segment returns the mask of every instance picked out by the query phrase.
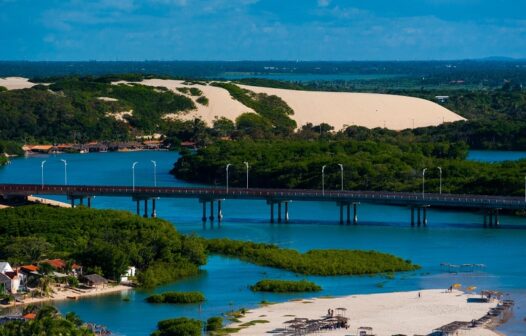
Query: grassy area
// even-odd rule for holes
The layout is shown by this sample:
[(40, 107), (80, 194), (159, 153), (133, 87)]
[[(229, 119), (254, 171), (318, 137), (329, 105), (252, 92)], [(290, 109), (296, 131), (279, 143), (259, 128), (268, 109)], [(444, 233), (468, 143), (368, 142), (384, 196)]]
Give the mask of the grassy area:
[(250, 286), (250, 290), (257, 292), (289, 293), (296, 292), (317, 292), (323, 290), (320, 286), (312, 282), (305, 280), (296, 281), (264, 279), (258, 282), (254, 285)]

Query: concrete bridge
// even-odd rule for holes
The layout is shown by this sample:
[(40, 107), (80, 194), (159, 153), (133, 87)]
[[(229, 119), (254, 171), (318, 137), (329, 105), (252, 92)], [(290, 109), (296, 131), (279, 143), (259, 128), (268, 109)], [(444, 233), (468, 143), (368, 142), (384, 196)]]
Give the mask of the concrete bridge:
[[(7, 184), (0, 184), (0, 194), (3, 198), (24, 197), (32, 195), (62, 195), (68, 197), (73, 207), (78, 201), (82, 206), (86, 200), (90, 208), (93, 196), (130, 197), (137, 205), (137, 215), (141, 213), (141, 202), (144, 203), (143, 212), (145, 218), (149, 216), (148, 204), (151, 200), (151, 216), (156, 217), (156, 199), (161, 198), (190, 198), (197, 199), (202, 205), (202, 218), (204, 222), (216, 219), (214, 212), (216, 210), (217, 220), (221, 221), (223, 217), (222, 210), (222, 201), (229, 199), (260, 200), (265, 201), (269, 206), (271, 223), (289, 222), (289, 206), (292, 201), (334, 202), (339, 209), (339, 224), (358, 224), (358, 204), (363, 203), (402, 206), (410, 208), (410, 219), (411, 225), (427, 225), (427, 208), (432, 207), (437, 207), (468, 210), (480, 210), (483, 214), (483, 226), (499, 227), (499, 211), (504, 210), (526, 210), (526, 200), (521, 197), (474, 195), (393, 192), (357, 191), (330, 191), (293, 189), (229, 188), (193, 187), (152, 187), (61, 185)], [(207, 217), (207, 207), (210, 211)]]

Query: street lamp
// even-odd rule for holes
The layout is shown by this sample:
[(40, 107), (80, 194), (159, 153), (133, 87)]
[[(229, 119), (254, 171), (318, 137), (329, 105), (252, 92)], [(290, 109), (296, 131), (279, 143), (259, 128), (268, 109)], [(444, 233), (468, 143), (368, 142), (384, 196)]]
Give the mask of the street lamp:
[(246, 189), (250, 188), (249, 187), (249, 164), (246, 160), (244, 163), (246, 167)]
[(324, 181), (325, 171), (326, 165), (323, 165), (322, 168), (322, 195), (326, 194), (325, 193), (325, 186)]
[(231, 165), (230, 163), (226, 165), (226, 193), (228, 193), (229, 189), (229, 169)]
[(442, 167), (437, 167), (439, 171), (439, 194), (442, 194)]
[(44, 186), (44, 166), (46, 162), (46, 160), (43, 160), (41, 163), (41, 185), (43, 189)]
[(157, 180), (156, 173), (157, 162), (153, 160), (151, 160), (151, 161), (153, 165), (153, 169), (154, 181), (154, 185), (156, 188), (157, 184)]
[(134, 162), (132, 165), (132, 190), (135, 191), (135, 168), (138, 163), (139, 162)]
[(425, 173), (427, 170), (427, 168), (424, 168), (422, 172), (422, 197), (424, 200), (425, 190)]
[(344, 179), (344, 168), (343, 164), (338, 164), (340, 168), (341, 172), (341, 191), (345, 190), (344, 189), (344, 183), (343, 185)]
[(67, 161), (65, 159), (61, 159), (61, 160), (64, 164), (64, 184), (66, 185), (68, 184), (67, 179)]

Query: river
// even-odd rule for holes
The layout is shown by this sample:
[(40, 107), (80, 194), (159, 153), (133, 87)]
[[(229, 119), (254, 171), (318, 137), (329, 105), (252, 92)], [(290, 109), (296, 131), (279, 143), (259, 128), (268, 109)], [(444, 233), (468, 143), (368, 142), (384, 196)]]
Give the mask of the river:
[[(312, 294), (268, 294), (251, 292), (247, 287), (264, 278), (296, 279), (307, 278), (321, 285), (324, 291), (318, 295), (342, 295), (449, 287), (453, 282), (480, 288), (502, 290), (516, 300), (515, 315), (510, 322), (500, 327), (501, 331), (509, 335), (526, 335), (525, 313), (521, 310), (526, 306), (526, 256), (524, 249), (526, 230), (519, 229), (526, 224), (524, 218), (501, 216), (501, 229), (483, 229), (481, 213), (439, 210), (430, 209), (428, 228), (410, 228), (410, 211), (405, 208), (389, 206), (363, 205), (359, 207), (359, 226), (341, 226), (337, 224), (339, 212), (335, 204), (294, 202), (290, 207), (291, 224), (268, 224), (269, 209), (263, 201), (225, 201), (223, 208), (225, 218), (221, 226), (200, 223), (201, 209), (197, 200), (161, 199), (158, 203), (157, 215), (172, 222), (180, 232), (197, 234), (206, 237), (223, 237), (272, 243), (304, 251), (316, 248), (372, 249), (392, 253), (421, 265), (422, 269), (416, 272), (397, 274), (394, 280), (378, 276), (351, 277), (347, 276), (331, 277), (299, 276), (289, 272), (254, 265), (228, 258), (213, 256), (198, 276), (155, 289), (156, 293), (168, 290), (196, 290), (204, 293), (208, 301), (201, 305), (150, 305), (143, 300), (151, 293), (138, 290), (133, 292), (124, 300), (121, 294), (55, 303), (62, 312), (75, 311), (82, 319), (106, 325), (117, 335), (149, 335), (159, 320), (181, 316), (203, 319), (242, 307), (253, 307), (263, 300), (277, 302), (299, 297), (308, 297)], [(41, 183), (41, 161), (46, 160), (44, 171), (45, 183), (59, 184), (64, 182), (64, 166), (60, 158), (68, 161), (68, 180), (69, 184), (130, 185), (132, 181), (131, 163), (139, 162), (136, 168), (136, 185), (153, 185), (153, 159), (157, 164), (157, 183), (169, 187), (189, 184), (175, 179), (168, 172), (179, 156), (175, 152), (130, 152), (126, 153), (66, 154), (52, 156), (36, 156), (14, 159), (12, 164), (0, 169), (0, 183)], [(135, 211), (135, 204), (130, 199), (97, 197), (93, 202), (94, 207)], [(439, 265), (444, 262), (456, 264), (479, 263), (487, 265), (483, 272), (456, 274), (446, 273)], [(480, 160), (484, 157), (479, 153), (472, 159)]]

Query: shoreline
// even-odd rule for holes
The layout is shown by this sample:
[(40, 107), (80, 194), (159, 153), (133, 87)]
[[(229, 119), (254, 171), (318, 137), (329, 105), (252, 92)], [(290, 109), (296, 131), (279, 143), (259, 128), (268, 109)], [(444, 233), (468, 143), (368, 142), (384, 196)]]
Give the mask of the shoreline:
[[(236, 334), (241, 335), (265, 335), (269, 333), (281, 335), (292, 325), (285, 323), (297, 318), (318, 319), (326, 317), (329, 309), (339, 311), (342, 316), (349, 318), (348, 329), (343, 328), (331, 330), (330, 335), (340, 336), (356, 334), (359, 327), (367, 327), (372, 328), (371, 333), (377, 336), (388, 336), (396, 334), (417, 335), (427, 335), (436, 329), (456, 321), (469, 322), (485, 317), (491, 309), (496, 307), (499, 302), (495, 300), (488, 303), (468, 302), (467, 298), (480, 298), (480, 295), (470, 294), (455, 290), (450, 293), (442, 289), (358, 295), (330, 298), (319, 297), (264, 305), (258, 308), (248, 310), (246, 314), (237, 321), (227, 326), (229, 328), (243, 328)], [(505, 335), (494, 330), (500, 324), (493, 323), (472, 328), (461, 329), (459, 335), (468, 336), (488, 336)], [(242, 326), (248, 324), (248, 328)]]
[(81, 290), (70, 288), (62, 288), (55, 285), (53, 293), (50, 297), (32, 298), (28, 298), (23, 300), (23, 302), (16, 302), (16, 301), (6, 305), (0, 305), (0, 309), (4, 308), (5, 309), (26, 306), (30, 304), (38, 304), (46, 302), (50, 302), (70, 300), (78, 300), (95, 296), (99, 296), (129, 291), (134, 289), (132, 287), (119, 284), (118, 285), (112, 286), (107, 287), (99, 289), (92, 289), (88, 291), (81, 292)]

